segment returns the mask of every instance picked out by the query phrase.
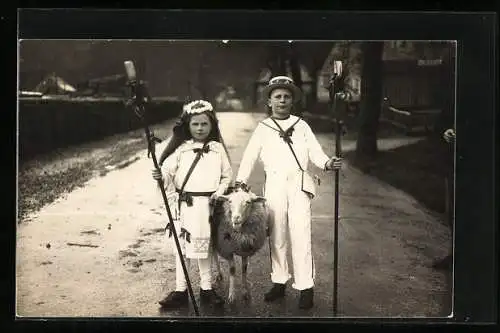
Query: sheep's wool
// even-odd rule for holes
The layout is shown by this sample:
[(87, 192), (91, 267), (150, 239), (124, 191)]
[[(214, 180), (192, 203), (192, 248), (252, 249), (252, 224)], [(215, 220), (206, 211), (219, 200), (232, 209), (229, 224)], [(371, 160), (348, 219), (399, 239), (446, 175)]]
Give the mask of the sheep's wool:
[(240, 256), (251, 256), (263, 247), (267, 234), (268, 212), (267, 208), (263, 202), (254, 202), (248, 218), (243, 224), (240, 231), (233, 230), (231, 223), (226, 204), (221, 205), (215, 209), (213, 223), (214, 223), (213, 236), (214, 243), (219, 255), (226, 259), (230, 259), (234, 254)]

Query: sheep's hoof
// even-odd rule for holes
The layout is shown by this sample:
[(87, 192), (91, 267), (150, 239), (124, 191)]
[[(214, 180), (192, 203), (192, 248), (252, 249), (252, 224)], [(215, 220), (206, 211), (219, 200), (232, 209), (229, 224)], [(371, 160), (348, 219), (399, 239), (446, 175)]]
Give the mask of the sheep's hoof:
[(222, 285), (223, 278), (221, 273), (218, 273), (218, 275), (217, 273), (213, 279), (213, 285), (215, 288), (223, 286)]
[(235, 304), (236, 300), (235, 294), (234, 293), (230, 293), (228, 296), (227, 300), (228, 304), (233, 305)]

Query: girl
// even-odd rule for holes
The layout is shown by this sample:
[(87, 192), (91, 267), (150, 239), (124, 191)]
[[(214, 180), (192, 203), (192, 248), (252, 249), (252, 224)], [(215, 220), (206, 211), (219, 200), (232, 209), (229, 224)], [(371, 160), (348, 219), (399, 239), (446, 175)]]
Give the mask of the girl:
[[(212, 106), (208, 101), (196, 100), (184, 106), (184, 111), (173, 130), (173, 135), (165, 149), (162, 167), (165, 175), (165, 186), (172, 188), (177, 192), (177, 205), (169, 204), (173, 211), (179, 210), (179, 221), (175, 223), (184, 256), (191, 259), (197, 259), (200, 277), (200, 299), (202, 303), (221, 305), (225, 301), (212, 288), (210, 263), (212, 254), (210, 240), (210, 203), (227, 190), (232, 176), (232, 170), (226, 148), (223, 143), (217, 119)], [(188, 298), (187, 287), (179, 255), (176, 250), (176, 289), (159, 302), (164, 309), (173, 309), (188, 305)], [(154, 179), (162, 179), (161, 171), (155, 169), (152, 173)], [(198, 154), (200, 156), (190, 175), (188, 174)]]

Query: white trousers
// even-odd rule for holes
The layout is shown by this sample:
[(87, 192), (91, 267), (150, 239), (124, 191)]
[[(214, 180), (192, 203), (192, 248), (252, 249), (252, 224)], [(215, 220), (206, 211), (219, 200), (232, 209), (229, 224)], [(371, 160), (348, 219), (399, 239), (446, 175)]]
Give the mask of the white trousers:
[[(202, 259), (188, 259), (187, 261), (185, 256), (184, 258), (186, 266), (189, 272), (189, 260), (197, 260), (198, 264), (200, 279), (200, 285), (201, 289), (206, 290), (212, 289), (211, 272), (211, 254), (210, 252), (208, 258)], [(181, 261), (177, 251), (175, 255), (176, 259), (176, 291), (185, 291), (187, 288), (187, 283), (184, 274)], [(191, 276), (190, 277), (191, 284), (193, 280)]]
[(293, 266), (294, 283), (292, 285), (293, 289), (301, 290), (312, 288), (314, 284), (315, 270), (312, 254), (311, 233), (311, 200), (308, 195), (301, 190), (300, 173), (289, 175), (277, 172), (267, 172), (265, 190), (264, 195), (274, 215), (270, 238), (271, 262), (272, 267), (271, 279), (273, 283), (286, 283), (291, 277), (288, 266), (287, 257), (288, 239), (290, 243)]

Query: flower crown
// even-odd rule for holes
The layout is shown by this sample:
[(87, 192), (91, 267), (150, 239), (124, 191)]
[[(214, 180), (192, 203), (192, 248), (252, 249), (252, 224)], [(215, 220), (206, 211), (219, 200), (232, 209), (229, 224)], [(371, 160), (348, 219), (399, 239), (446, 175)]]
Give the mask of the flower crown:
[(213, 107), (211, 103), (207, 101), (203, 100), (195, 100), (183, 106), (183, 111), (188, 114), (197, 114), (202, 113), (208, 111), (213, 111)]

